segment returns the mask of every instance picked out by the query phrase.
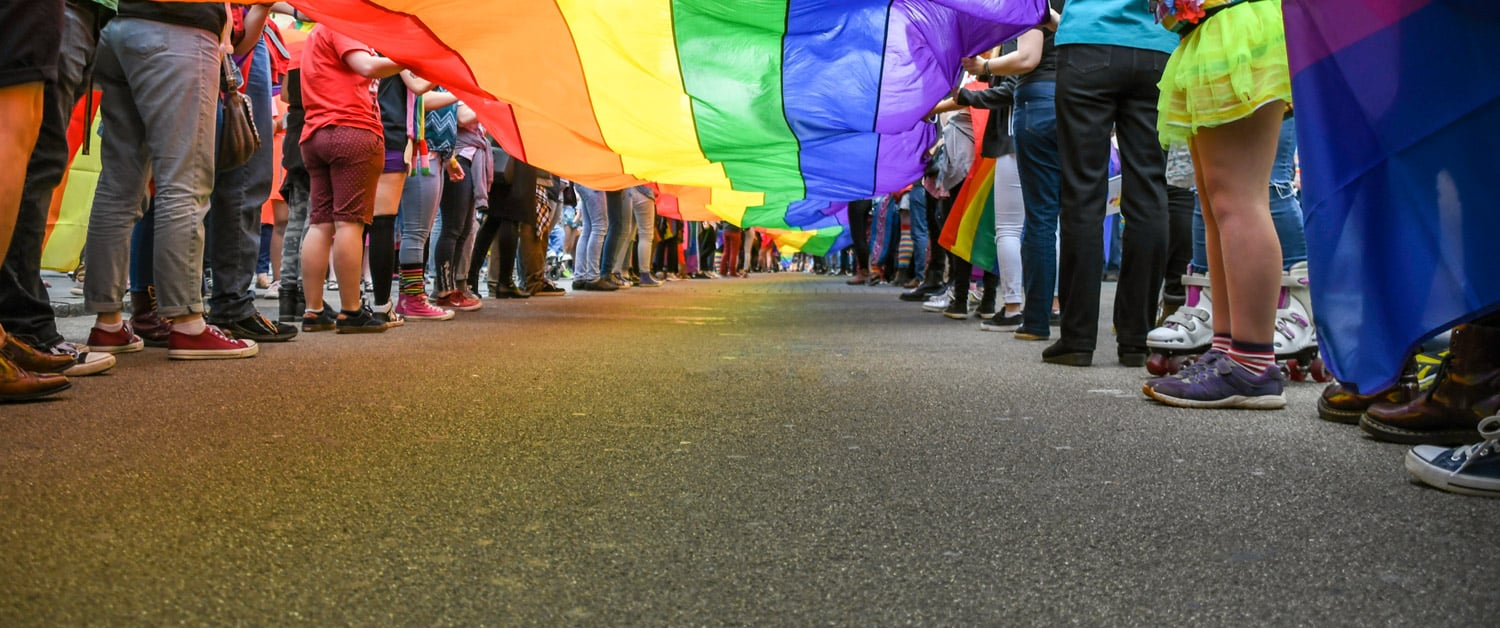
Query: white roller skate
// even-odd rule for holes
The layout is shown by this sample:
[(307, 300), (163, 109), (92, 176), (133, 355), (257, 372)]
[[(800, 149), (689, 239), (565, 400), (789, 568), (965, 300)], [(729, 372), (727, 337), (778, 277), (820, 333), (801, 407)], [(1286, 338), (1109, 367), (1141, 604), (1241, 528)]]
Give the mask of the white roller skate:
[(1173, 375), (1207, 351), (1212, 346), (1213, 336), (1211, 294), (1209, 280), (1206, 275), (1194, 275), (1190, 270), (1182, 276), (1181, 280), (1186, 292), (1186, 301), (1166, 318), (1161, 326), (1153, 330), (1148, 334), (1146, 343), (1151, 352), (1146, 365), (1149, 373), (1157, 377)]
[(1331, 375), (1326, 369), (1320, 356), (1307, 279), (1307, 266), (1305, 262), (1299, 262), (1284, 273), (1277, 311), (1276, 329), (1273, 339), (1275, 357), (1289, 380), (1304, 381), (1310, 378), (1318, 382), (1331, 381)]

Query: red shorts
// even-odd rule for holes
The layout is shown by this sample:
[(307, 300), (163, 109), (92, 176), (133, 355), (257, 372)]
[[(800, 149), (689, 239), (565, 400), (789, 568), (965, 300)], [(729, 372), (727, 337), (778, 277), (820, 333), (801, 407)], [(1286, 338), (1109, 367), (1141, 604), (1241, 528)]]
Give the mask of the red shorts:
[(382, 138), (372, 131), (350, 127), (331, 126), (318, 129), (302, 143), (301, 149), (310, 184), (309, 207), (309, 224), (344, 222), (369, 224), (373, 217), (376, 186), (383, 167), (384, 155)]

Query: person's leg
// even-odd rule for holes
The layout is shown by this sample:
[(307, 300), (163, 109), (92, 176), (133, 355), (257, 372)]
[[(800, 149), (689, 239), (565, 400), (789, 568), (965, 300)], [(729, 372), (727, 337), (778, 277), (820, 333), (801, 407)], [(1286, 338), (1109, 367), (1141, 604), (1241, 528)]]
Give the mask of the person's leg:
[(606, 213), (606, 230), (600, 254), (600, 275), (606, 278), (620, 269), (616, 264), (616, 251), (619, 247), (619, 242), (622, 238), (627, 221), (626, 217), (629, 213), (624, 191), (613, 191), (604, 193)]
[(459, 243), (464, 240), (472, 226), (474, 212), (473, 201), (474, 197), (471, 161), (459, 157), (459, 163), (465, 175), (462, 180), (445, 182), (439, 206), (442, 214), (443, 225), (434, 259), (436, 267), (436, 295), (443, 297), (459, 289), (458, 253), (461, 248)]
[(1157, 104), (1161, 96), (1157, 86), (1168, 57), (1165, 53), (1132, 49), (1130, 66), (1131, 82), (1125, 89), (1115, 121), (1123, 171), (1121, 213), (1124, 223), (1121, 245), (1121, 265), (1113, 315), (1120, 358), (1126, 365), (1143, 366), (1148, 354), (1146, 335), (1154, 328), (1166, 262), (1169, 224), (1165, 177), (1165, 152), (1161, 149), (1157, 128)]
[[(26, 163), (24, 186), (20, 194), (13, 237), (0, 265), (0, 321), (9, 335), (25, 340), (37, 348), (48, 349), (64, 341), (56, 326), (55, 315), (39, 272), (48, 213), (53, 191), (61, 182), (68, 160), (67, 132), (74, 104), (85, 86), (97, 45), (97, 35), (93, 13), (65, 4), (57, 81), (45, 85), (39, 133), (26, 161), (9, 163)], [(0, 119), (24, 123), (23, 116), (13, 116), (7, 112)], [(25, 134), (15, 134), (10, 138), (22, 143)]]
[(1192, 190), (1168, 186), (1167, 191), (1169, 222), (1167, 262), (1165, 267), (1163, 289), (1163, 317), (1182, 304), (1186, 298), (1186, 292), (1181, 279), (1193, 257), (1193, 238), (1194, 194)]
[(914, 187), (910, 193), (910, 221), (912, 245), (912, 268), (913, 278), (924, 279), (929, 263), (928, 255), (930, 243), (928, 216), (929, 212), (927, 207), (930, 202), (924, 189), (919, 185)]
[(994, 190), (995, 207), (994, 212), (996, 247), (1000, 273), (997, 279), (1005, 315), (1019, 314), (1023, 299), (1023, 289), (1022, 234), (1026, 213), (1016, 159), (1012, 154), (998, 158), (996, 164)]
[[(142, 214), (152, 158), (147, 122), (136, 104), (126, 70), (140, 66), (145, 52), (131, 46), (132, 38), (148, 34), (139, 20), (116, 19), (103, 31), (98, 51), (96, 79), (103, 91), (100, 109), (101, 123), (100, 159), (103, 164), (93, 202), (84, 254), (85, 265), (91, 267), (84, 283), (85, 308), (97, 315), (98, 323), (111, 326), (120, 324), (123, 292), (127, 280), (129, 257), (128, 243), (134, 226)], [(207, 172), (200, 187), (191, 187), (191, 179), (183, 182), (202, 194), (201, 198), (185, 197), (179, 185), (177, 193), (158, 197), (157, 203), (173, 202), (175, 212), (195, 212), (198, 205), (205, 205), (212, 177)], [(200, 277), (194, 276), (188, 286), (177, 284), (170, 286), (178, 313), (202, 297), (197, 285)], [(211, 118), (191, 132), (202, 132), (211, 144), (214, 122)], [(198, 116), (189, 115), (182, 121), (190, 122)], [(195, 224), (194, 233), (201, 239), (199, 227)], [(185, 281), (179, 272), (178, 281)]]
[(428, 243), (434, 226), (434, 220), (439, 211), (439, 200), (442, 194), (443, 176), (440, 172), (430, 171), (425, 174), (419, 172), (409, 173), (402, 187), (397, 215), (400, 223), (398, 261), (401, 278), (401, 290), (405, 295), (412, 286), (409, 281), (413, 277), (412, 270), (419, 284), (425, 283), (424, 270)]
[(1103, 261), (1103, 224), (1108, 182), (1109, 134), (1116, 117), (1116, 99), (1127, 70), (1122, 65), (1132, 49), (1119, 49), (1113, 46), (1075, 44), (1059, 46), (1056, 103), (1060, 174), (1060, 222), (1059, 293), (1062, 309), (1061, 338), (1044, 352), (1044, 360), (1073, 365), (1089, 365), (1097, 340)]
[(260, 242), (260, 211), (269, 196), (274, 174), (273, 123), (270, 66), (267, 45), (263, 39), (253, 50), (245, 95), (251, 103), (254, 122), (263, 143), (248, 162), (236, 168), (217, 172), (206, 226), (205, 245), (206, 260), (213, 271), (213, 288), (210, 300), (210, 322), (225, 328), (235, 335), (261, 341), (288, 340), (258, 321), (245, 321), (260, 315), (255, 307), (254, 285)]
[(1023, 228), (1022, 259), (1023, 286), (1025, 291), (1022, 325), (1017, 330), (1019, 339), (1044, 339), (1050, 336), (1050, 319), (1057, 285), (1057, 238), (1060, 203), (1060, 184), (1061, 170), (1057, 130), (1057, 118), (1055, 98), (1056, 85), (1053, 81), (1023, 85), (1017, 89), (1017, 106), (1012, 121), (1016, 130), (1017, 169), (1021, 184), (1026, 215)]
[(315, 317), (326, 309), (324, 294), (330, 263), (334, 235), (333, 210), (334, 203), (330, 164), (323, 152), (323, 143), (319, 136), (330, 131), (327, 127), (317, 130), (300, 148), (308, 178), (308, 212), (307, 225), (300, 240), (300, 280), (305, 302), (305, 312), (301, 313), (304, 331), (316, 331), (307, 322), (309, 316)]
[[(405, 162), (382, 150), (382, 167), (375, 186), (373, 218), (367, 231), (369, 272), (373, 287), (373, 306), (376, 311), (386, 311), (393, 305), (390, 300), (392, 285), (392, 277), (396, 274), (397, 254), (396, 224), (408, 176)], [(431, 224), (429, 219), (428, 228), (430, 233)], [(344, 280), (340, 278), (341, 287)]]
[(655, 235), (656, 213), (655, 199), (637, 192), (632, 200), (632, 207), (636, 223), (637, 237), (636, 251), (638, 256), (639, 272), (644, 282), (651, 276), (652, 249)]
[[(365, 130), (343, 127), (324, 127), (309, 140), (327, 143), (319, 149), (325, 155), (333, 157), (328, 160), (330, 188), (332, 194), (333, 252), (334, 277), (338, 280), (341, 317), (362, 310), (361, 279), (364, 254), (364, 234), (373, 217), (375, 191), (383, 168), (383, 141), (378, 135)], [(390, 278), (388, 273), (384, 278), (388, 284)]]
[[(303, 276), (301, 262), (302, 241), (308, 227), (309, 195), (308, 173), (304, 166), (288, 170), (283, 180), (283, 196), (286, 200), (287, 210), (287, 221), (282, 240), (280, 272), (281, 292), (280, 322), (293, 323), (300, 320), (305, 304), (303, 293)], [(301, 152), (300, 146), (295, 146), (291, 149)]]
[(1283, 119), (1270, 181), (1270, 213), (1281, 245), (1283, 258), (1282, 263), (1284, 269), (1289, 269), (1298, 263), (1307, 261), (1307, 248), (1302, 207), (1293, 184), (1297, 146), (1295, 118), (1291, 117)]
[(495, 296), (500, 297), (509, 297), (524, 296), (525, 292), (518, 287), (524, 285), (516, 281), (516, 268), (519, 249), (520, 231), (527, 227), (513, 220), (503, 219), (499, 224), (497, 251), (497, 263), (492, 264), (492, 281), (496, 283), (499, 291)]
[(1202, 200), (1210, 280), (1215, 287), (1214, 324), (1216, 333), (1228, 332), (1235, 342), (1271, 347), (1281, 276), (1281, 249), (1271, 217), (1264, 182), (1269, 181), (1283, 109), (1278, 103), (1271, 103), (1244, 120), (1201, 130), (1193, 140), (1193, 153)]
[(696, 221), (684, 221), (683, 248), (683, 274), (687, 276), (698, 275), (701, 271), (700, 262), (699, 237), (700, 223)]
[(854, 267), (855, 279), (862, 281), (869, 271), (870, 255), (869, 245), (870, 241), (870, 214), (872, 207), (872, 199), (862, 199), (848, 203), (848, 219), (853, 243)]

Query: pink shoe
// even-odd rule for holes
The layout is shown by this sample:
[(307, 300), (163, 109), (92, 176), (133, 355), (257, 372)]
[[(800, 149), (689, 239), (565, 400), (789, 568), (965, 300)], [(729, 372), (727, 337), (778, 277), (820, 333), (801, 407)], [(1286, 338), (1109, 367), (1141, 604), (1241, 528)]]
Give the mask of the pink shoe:
[(426, 294), (413, 295), (401, 294), (396, 309), (398, 313), (410, 320), (419, 320), (440, 321), (452, 319), (455, 315), (454, 311), (435, 307), (429, 303)]
[(141, 351), (145, 345), (144, 341), (138, 336), (133, 333), (130, 323), (127, 321), (122, 323), (122, 328), (115, 332), (109, 332), (96, 327), (91, 328), (87, 343), (89, 350), (93, 352), (115, 354)]
[(230, 338), (214, 325), (206, 325), (205, 331), (196, 335), (184, 333), (175, 328), (171, 332), (168, 342), (168, 355), (169, 359), (188, 360), (200, 360), (246, 358), (258, 355), (258, 346), (254, 341)]
[(472, 297), (465, 293), (456, 291), (436, 299), (437, 306), (465, 312), (474, 311), (481, 309), (482, 305), (481, 301), (476, 297)]

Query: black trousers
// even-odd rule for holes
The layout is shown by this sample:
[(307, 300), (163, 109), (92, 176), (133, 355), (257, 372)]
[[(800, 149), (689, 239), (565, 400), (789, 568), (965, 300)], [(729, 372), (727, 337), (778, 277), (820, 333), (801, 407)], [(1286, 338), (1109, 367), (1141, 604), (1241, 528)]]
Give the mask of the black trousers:
[(1167, 193), (1169, 217), (1168, 251), (1162, 291), (1164, 304), (1180, 305), (1186, 301), (1186, 292), (1181, 282), (1181, 278), (1192, 258), (1193, 241), (1192, 230), (1192, 223), (1195, 192), (1189, 189), (1168, 186)]
[(1164, 174), (1165, 158), (1156, 129), (1159, 78), (1168, 58), (1167, 53), (1118, 46), (1073, 44), (1058, 47), (1057, 113), (1061, 164), (1059, 294), (1062, 309), (1061, 346), (1074, 351), (1093, 351), (1097, 342), (1103, 266), (1103, 223), (1105, 219), (1111, 128), (1118, 137), (1123, 170), (1121, 211), (1125, 220), (1120, 274), (1113, 316), (1120, 352), (1144, 352), (1146, 335), (1153, 326), (1166, 263), (1168, 240), (1168, 212)]
[(853, 241), (855, 272), (868, 271), (870, 267), (870, 213), (873, 206), (872, 199), (857, 200), (848, 203), (848, 216), (851, 234)]

